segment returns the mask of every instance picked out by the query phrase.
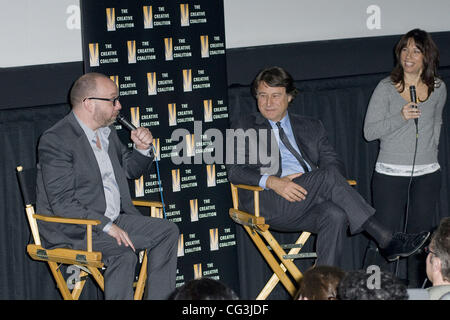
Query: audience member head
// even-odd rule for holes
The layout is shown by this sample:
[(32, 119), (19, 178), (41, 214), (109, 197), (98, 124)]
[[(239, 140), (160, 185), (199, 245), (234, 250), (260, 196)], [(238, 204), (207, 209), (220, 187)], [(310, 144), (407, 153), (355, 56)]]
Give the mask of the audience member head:
[(426, 261), (426, 270), (428, 279), (435, 285), (450, 284), (450, 216), (442, 219), (438, 227), (432, 236), (428, 248), (428, 253)]
[(343, 300), (407, 300), (408, 298), (407, 287), (395, 277), (392, 273), (381, 271), (375, 273), (368, 273), (363, 270), (356, 271), (348, 272), (344, 278), (343, 278), (338, 287), (338, 299)]
[(303, 278), (301, 279), (298, 294), (298, 300), (337, 300), (337, 287), (342, 279), (345, 275), (345, 271), (333, 266), (317, 266), (309, 269), (303, 274)]
[(171, 297), (172, 300), (239, 300), (238, 296), (237, 296), (233, 290), (221, 282), (210, 278), (200, 278), (191, 280), (175, 290)]

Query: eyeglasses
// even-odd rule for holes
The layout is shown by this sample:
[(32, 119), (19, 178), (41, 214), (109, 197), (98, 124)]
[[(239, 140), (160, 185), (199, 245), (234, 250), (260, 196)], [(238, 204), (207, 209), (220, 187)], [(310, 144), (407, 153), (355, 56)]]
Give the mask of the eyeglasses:
[(118, 97), (108, 99), (108, 98), (91, 97), (84, 98), (83, 101), (84, 102), (86, 100), (96, 100), (109, 101), (113, 103), (113, 106), (116, 106), (116, 102), (120, 101), (119, 100), (119, 96), (116, 96)]
[(424, 251), (427, 255), (428, 254), (430, 253), (435, 255), (436, 257), (436, 253), (431, 250), (429, 246), (425, 246), (427, 247), (424, 247)]

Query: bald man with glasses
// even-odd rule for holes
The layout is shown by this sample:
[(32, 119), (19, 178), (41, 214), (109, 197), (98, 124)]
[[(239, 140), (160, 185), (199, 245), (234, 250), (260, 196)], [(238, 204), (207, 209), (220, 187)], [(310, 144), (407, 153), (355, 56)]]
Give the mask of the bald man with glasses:
[[(102, 259), (107, 268), (104, 274), (106, 299), (133, 299), (133, 283), (138, 249), (148, 249), (149, 262), (148, 267), (148, 299), (166, 299), (175, 288), (178, 237), (179, 233), (177, 226), (167, 220), (143, 216), (132, 204), (127, 179), (137, 179), (147, 172), (153, 161), (154, 155), (151, 147), (153, 140), (151, 132), (146, 128), (140, 127), (131, 131), (130, 137), (134, 145), (131, 150), (122, 144), (113, 125), (122, 107), (119, 100), (118, 88), (114, 82), (105, 75), (97, 73), (87, 73), (79, 78), (73, 85), (70, 95), (72, 111), (42, 135), (38, 144), (37, 187), (37, 213), (75, 218), (100, 220), (101, 224), (93, 228), (93, 250), (102, 252)], [(86, 249), (85, 227), (76, 225), (52, 224), (40, 221), (39, 226), (45, 244), (49, 247), (67, 247), (75, 249)]]

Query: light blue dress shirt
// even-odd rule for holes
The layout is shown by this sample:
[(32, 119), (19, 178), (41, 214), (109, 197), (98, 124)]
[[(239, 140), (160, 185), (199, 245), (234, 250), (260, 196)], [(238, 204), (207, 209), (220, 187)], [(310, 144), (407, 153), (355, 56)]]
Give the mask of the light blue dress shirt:
[[(272, 128), (272, 130), (278, 143), (279, 148), (281, 155), (281, 166), (282, 170), (281, 177), (296, 173), (304, 173), (304, 169), (292, 153), (288, 150), (279, 137), (279, 131), (275, 121), (268, 120)], [(296, 151), (301, 155), (302, 155), (297, 145), (293, 132), (289, 118), (288, 113), (287, 113), (284, 118), (280, 121), (282, 126), (289, 141)], [(263, 175), (260, 180), (258, 185), (265, 189), (266, 189), (266, 182), (269, 176), (270, 175)], [(309, 171), (312, 168), (307, 164)]]

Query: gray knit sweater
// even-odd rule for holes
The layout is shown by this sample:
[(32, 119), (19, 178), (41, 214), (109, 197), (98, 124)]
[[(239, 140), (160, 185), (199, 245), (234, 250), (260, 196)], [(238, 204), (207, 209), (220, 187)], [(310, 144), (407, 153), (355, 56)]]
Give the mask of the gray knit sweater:
[[(382, 163), (402, 165), (412, 165), (413, 160), (416, 136), (415, 124), (413, 120), (405, 120), (400, 113), (404, 105), (408, 103), (397, 91), (395, 87), (391, 82), (389, 76), (380, 81), (374, 91), (369, 103), (364, 125), (364, 136), (369, 141), (380, 139), (380, 149), (377, 161)], [(419, 134), (416, 159), (416, 165), (430, 164), (438, 162), (437, 158), (439, 138), (442, 121), (442, 113), (446, 100), (447, 91), (445, 83), (440, 80), (436, 80), (436, 85), (434, 90), (427, 100), (417, 104), (422, 113), (418, 121), (418, 129)]]

